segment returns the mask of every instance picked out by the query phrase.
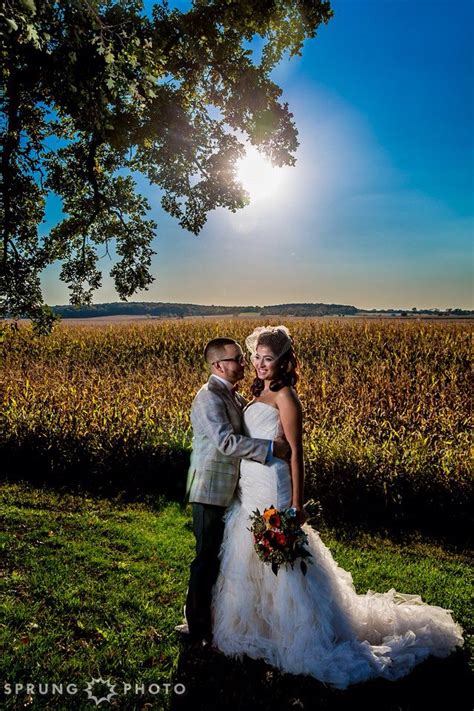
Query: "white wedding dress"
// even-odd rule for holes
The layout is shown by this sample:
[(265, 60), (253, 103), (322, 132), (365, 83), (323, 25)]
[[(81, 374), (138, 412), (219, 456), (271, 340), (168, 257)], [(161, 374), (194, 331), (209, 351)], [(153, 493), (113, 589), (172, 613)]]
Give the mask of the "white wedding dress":
[[(257, 507), (261, 512), (272, 505), (283, 509), (291, 504), (291, 480), (288, 463), (275, 458), (271, 464), (265, 465), (242, 459), (239, 485), (235, 496), (225, 515), (225, 530), (220, 555), (220, 572), (213, 589), (213, 637), (215, 645), (228, 656), (242, 658), (244, 654), (255, 659), (261, 659), (285, 672), (312, 676), (339, 689), (376, 677), (394, 680), (406, 675), (414, 666), (431, 655), (444, 658), (457, 646), (463, 646), (462, 627), (453, 620), (449, 610), (426, 604), (419, 595), (401, 594), (393, 588), (383, 594), (369, 590), (366, 594), (357, 594), (350, 573), (339, 567), (317, 532), (307, 523), (303, 527), (308, 536), (312, 560), (304, 576), (297, 562), (294, 568), (280, 567), (277, 577), (258, 557), (255, 551), (248, 517)], [(245, 433), (252, 437), (273, 439), (282, 433), (278, 409), (259, 401), (249, 404), (244, 412)]]

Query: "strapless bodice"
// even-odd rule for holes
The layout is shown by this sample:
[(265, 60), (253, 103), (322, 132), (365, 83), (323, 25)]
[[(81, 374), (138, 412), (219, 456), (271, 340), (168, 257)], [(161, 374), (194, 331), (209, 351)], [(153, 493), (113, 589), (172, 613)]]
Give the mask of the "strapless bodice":
[[(288, 462), (272, 456), (265, 465), (249, 460), (242, 460), (241, 463), (238, 495), (243, 505), (249, 512), (258, 507), (262, 510), (273, 505), (283, 508), (291, 504), (291, 477)], [(272, 440), (282, 435), (283, 431), (278, 409), (266, 403), (256, 401), (248, 404), (243, 413), (244, 433), (249, 437)]]
[(255, 438), (274, 439), (282, 434), (282, 429), (280, 417), (278, 409), (266, 403), (255, 401), (247, 405), (243, 412), (243, 419), (245, 434), (250, 437)]

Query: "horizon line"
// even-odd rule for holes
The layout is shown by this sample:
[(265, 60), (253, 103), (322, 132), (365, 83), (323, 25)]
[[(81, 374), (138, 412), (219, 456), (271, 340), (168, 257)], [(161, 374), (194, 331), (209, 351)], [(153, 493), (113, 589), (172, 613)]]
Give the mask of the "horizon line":
[(311, 302), (307, 301), (295, 302), (287, 302), (263, 304), (227, 304), (206, 303), (163, 301), (125, 301), (119, 300), (115, 301), (94, 302), (90, 304), (74, 305), (69, 303), (65, 304), (47, 304), (51, 308), (75, 308), (80, 309), (106, 305), (148, 304), (159, 305), (194, 306), (214, 307), (215, 308), (221, 307), (226, 309), (233, 308), (261, 308), (261, 309), (279, 306), (336, 306), (354, 308), (359, 311), (414, 311), (442, 311), (453, 310), (474, 311), (474, 307), (456, 306), (448, 306), (440, 307), (436, 306), (426, 307), (419, 307), (415, 306), (407, 307), (378, 307), (374, 306), (361, 308), (352, 304), (345, 304), (334, 302)]

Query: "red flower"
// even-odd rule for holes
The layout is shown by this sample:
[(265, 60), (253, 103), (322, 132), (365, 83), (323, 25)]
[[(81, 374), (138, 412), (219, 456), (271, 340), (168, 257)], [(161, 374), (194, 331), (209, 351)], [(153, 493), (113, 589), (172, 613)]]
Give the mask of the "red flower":
[(278, 529), (281, 525), (281, 518), (279, 514), (278, 513), (274, 513), (270, 516), (269, 520), (269, 524), (273, 527)]
[(274, 547), (275, 539), (275, 532), (272, 530), (266, 530), (262, 536), (262, 540), (266, 548), (270, 548)]
[(279, 532), (275, 532), (275, 537), (276, 545), (277, 545), (283, 548), (286, 546), (287, 542), (287, 538), (284, 533)]

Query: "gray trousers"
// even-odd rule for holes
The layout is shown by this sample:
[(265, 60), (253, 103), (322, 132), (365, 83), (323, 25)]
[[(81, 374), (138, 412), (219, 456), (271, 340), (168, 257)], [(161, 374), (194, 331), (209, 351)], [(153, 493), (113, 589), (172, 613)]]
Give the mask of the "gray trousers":
[(218, 556), (223, 537), (224, 529), (223, 517), (226, 507), (197, 503), (192, 503), (193, 523), (193, 530), (196, 541), (196, 555), (191, 564), (189, 584), (186, 602), (186, 616), (191, 636), (197, 639), (205, 638), (212, 639), (211, 607), (212, 588), (217, 578), (219, 570), (219, 560)]

